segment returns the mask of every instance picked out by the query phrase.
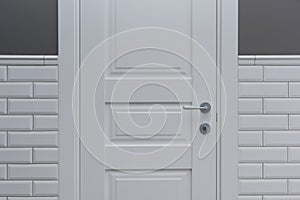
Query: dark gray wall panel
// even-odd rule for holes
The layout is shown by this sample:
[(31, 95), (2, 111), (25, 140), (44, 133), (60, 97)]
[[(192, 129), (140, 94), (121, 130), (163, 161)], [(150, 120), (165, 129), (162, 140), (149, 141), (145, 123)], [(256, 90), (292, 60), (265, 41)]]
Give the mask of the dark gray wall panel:
[(57, 54), (57, 5), (57, 0), (0, 0), (0, 54), (8, 55), (9, 54), (24, 54), (28, 55), (45, 54)]
[(265, 55), (272, 54), (276, 55), (281, 54), (300, 54), (300, 0), (239, 0), (239, 53), (243, 55), (248, 54), (263, 54)]

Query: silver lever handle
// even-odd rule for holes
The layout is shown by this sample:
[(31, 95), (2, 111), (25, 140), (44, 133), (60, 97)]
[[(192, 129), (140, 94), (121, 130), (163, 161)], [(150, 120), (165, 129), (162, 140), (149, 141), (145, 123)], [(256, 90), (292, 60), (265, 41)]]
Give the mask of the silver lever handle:
[(183, 106), (183, 109), (188, 110), (199, 110), (203, 113), (208, 113), (211, 109), (211, 105), (207, 102), (202, 103), (200, 106)]

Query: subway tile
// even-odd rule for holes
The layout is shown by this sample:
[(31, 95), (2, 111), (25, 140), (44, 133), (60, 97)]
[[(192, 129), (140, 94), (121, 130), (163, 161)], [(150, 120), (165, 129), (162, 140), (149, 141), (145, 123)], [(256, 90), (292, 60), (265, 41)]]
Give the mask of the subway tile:
[(0, 81), (6, 81), (7, 79), (7, 67), (6, 66), (2, 66), (1, 64), (0, 69)]
[(245, 83), (241, 82), (243, 83), (239, 83), (239, 96), (242, 97), (257, 97), (255, 98), (264, 97), (288, 97), (288, 83), (275, 83), (277, 82), (271, 83), (267, 83), (263, 82), (257, 83), (258, 82), (253, 83), (249, 82)]
[(285, 178), (283, 179), (292, 178), (300, 178), (300, 164), (298, 163), (265, 163), (264, 166), (264, 178)]
[(31, 163), (32, 161), (32, 149), (30, 148), (1, 148), (0, 151), (0, 163)]
[(10, 99), (9, 102), (9, 108), (8, 110), (9, 114), (57, 114), (58, 112), (58, 100), (54, 99)]
[(289, 96), (292, 97), (300, 97), (300, 82), (290, 82), (289, 85)]
[(263, 196), (258, 196), (254, 195), (256, 196), (240, 196), (239, 195), (238, 200), (263, 200), (262, 197)]
[(264, 66), (264, 80), (267, 81), (300, 81), (300, 66)]
[(39, 83), (34, 83), (34, 97), (37, 98), (58, 98), (58, 83), (51, 83), (37, 82)]
[(300, 115), (289, 115), (289, 129), (292, 130), (300, 130)]
[(264, 113), (269, 114), (300, 114), (300, 99), (296, 98), (276, 98), (272, 99), (265, 99), (264, 102)]
[(240, 98), (239, 101), (239, 114), (261, 114), (262, 112), (263, 105), (262, 104), (262, 99), (260, 98)]
[(32, 182), (30, 181), (0, 181), (0, 195), (3, 196), (28, 196), (32, 195)]
[(58, 191), (58, 181), (34, 181), (33, 184), (33, 196), (58, 196), (59, 192)]
[(239, 178), (242, 179), (251, 179), (255, 178), (257, 179), (262, 178), (262, 164), (260, 163), (240, 163), (238, 168), (239, 172)]
[(3, 115), (1, 116), (0, 117), (0, 130), (17, 130), (15, 131), (22, 130), (32, 130), (33, 126), (33, 121), (32, 116), (28, 115)]
[(0, 132), (0, 147), (6, 147), (7, 145), (7, 132)]
[(37, 130), (58, 130), (58, 116), (56, 115), (50, 116), (52, 115), (37, 115), (35, 116), (34, 117), (34, 129)]
[(11, 180), (57, 180), (58, 178), (58, 165), (54, 164), (42, 164), (18, 165), (13, 165), (9, 164), (8, 167), (8, 178)]
[(7, 179), (7, 165), (5, 164), (0, 164), (0, 180), (4, 180)]
[(262, 81), (263, 79), (263, 66), (240, 66), (239, 69), (239, 81)]
[(239, 146), (262, 146), (262, 131), (239, 131), (238, 139), (239, 143)]
[(246, 195), (264, 195), (269, 194), (273, 195), (280, 194), (287, 194), (287, 180), (264, 180), (260, 179), (258, 180), (239, 180), (239, 194)]
[(267, 200), (299, 200), (300, 198), (300, 196), (284, 196), (280, 195), (278, 196), (264, 196), (264, 198), (262, 199)]
[(265, 131), (264, 134), (264, 145), (267, 146), (300, 146), (300, 131)]
[(300, 180), (298, 179), (290, 179), (289, 182), (289, 194), (296, 195), (300, 195)]
[(5, 99), (0, 99), (0, 114), (7, 114), (7, 100)]
[(285, 147), (239, 147), (239, 161), (244, 163), (251, 162), (286, 162), (287, 160), (287, 148)]
[(288, 115), (240, 115), (239, 118), (239, 126), (240, 130), (287, 130), (288, 128)]
[(299, 162), (300, 164), (300, 147), (289, 147), (288, 150), (288, 158), (289, 160), (287, 161), (292, 162)]
[(31, 83), (14, 83), (6, 82), (4, 83), (0, 83), (0, 98), (29, 98), (33, 97), (33, 84)]
[(58, 148), (34, 148), (33, 151), (33, 162), (36, 163), (58, 163), (59, 161), (59, 153)]
[(11, 81), (57, 81), (58, 79), (58, 70), (57, 66), (8, 66), (8, 80)]
[(13, 147), (58, 147), (58, 132), (52, 131), (47, 131), (43, 132), (9, 132), (8, 135), (8, 146)]

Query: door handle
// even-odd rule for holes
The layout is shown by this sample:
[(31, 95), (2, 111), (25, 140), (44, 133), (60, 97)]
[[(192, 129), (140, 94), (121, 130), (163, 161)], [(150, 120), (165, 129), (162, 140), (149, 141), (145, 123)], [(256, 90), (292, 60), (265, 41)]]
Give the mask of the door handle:
[(202, 102), (200, 106), (183, 106), (183, 109), (188, 110), (199, 110), (203, 113), (207, 113), (211, 110), (211, 106), (208, 102), (204, 102), (203, 104)]

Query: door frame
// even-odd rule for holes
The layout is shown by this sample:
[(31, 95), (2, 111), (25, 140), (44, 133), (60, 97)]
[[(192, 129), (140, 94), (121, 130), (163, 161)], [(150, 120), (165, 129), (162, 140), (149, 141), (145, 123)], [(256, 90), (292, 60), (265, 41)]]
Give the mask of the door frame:
[[(237, 141), (238, 133), (238, 59), (238, 2), (235, 0), (227, 0), (226, 3), (221, 0), (217, 0), (218, 8), (217, 24), (218, 34), (217, 43), (218, 47), (217, 58), (217, 62), (219, 69), (225, 88), (230, 91), (230, 95), (226, 95), (226, 102), (224, 101), (225, 93), (220, 89), (221, 77), (218, 77), (217, 100), (218, 120), (217, 127), (219, 131), (222, 127), (222, 133), (217, 145), (217, 200), (237, 199), (237, 195), (238, 181), (237, 177), (238, 153)], [(81, 4), (81, 0), (70, 0), (66, 1), (59, 1), (58, 9), (59, 29), (59, 120), (60, 142), (60, 160), (59, 164), (60, 168), (60, 200), (80, 200), (79, 167), (80, 156), (79, 145), (79, 139), (77, 136), (72, 110), (72, 95), (75, 78), (79, 68), (80, 38), (80, 24), (79, 26), (80, 16), (79, 9)], [(226, 116), (225, 123), (221, 120)], [(226, 107), (226, 113), (221, 110)], [(75, 108), (79, 107), (76, 103)], [(220, 126), (224, 123), (223, 127)]]

